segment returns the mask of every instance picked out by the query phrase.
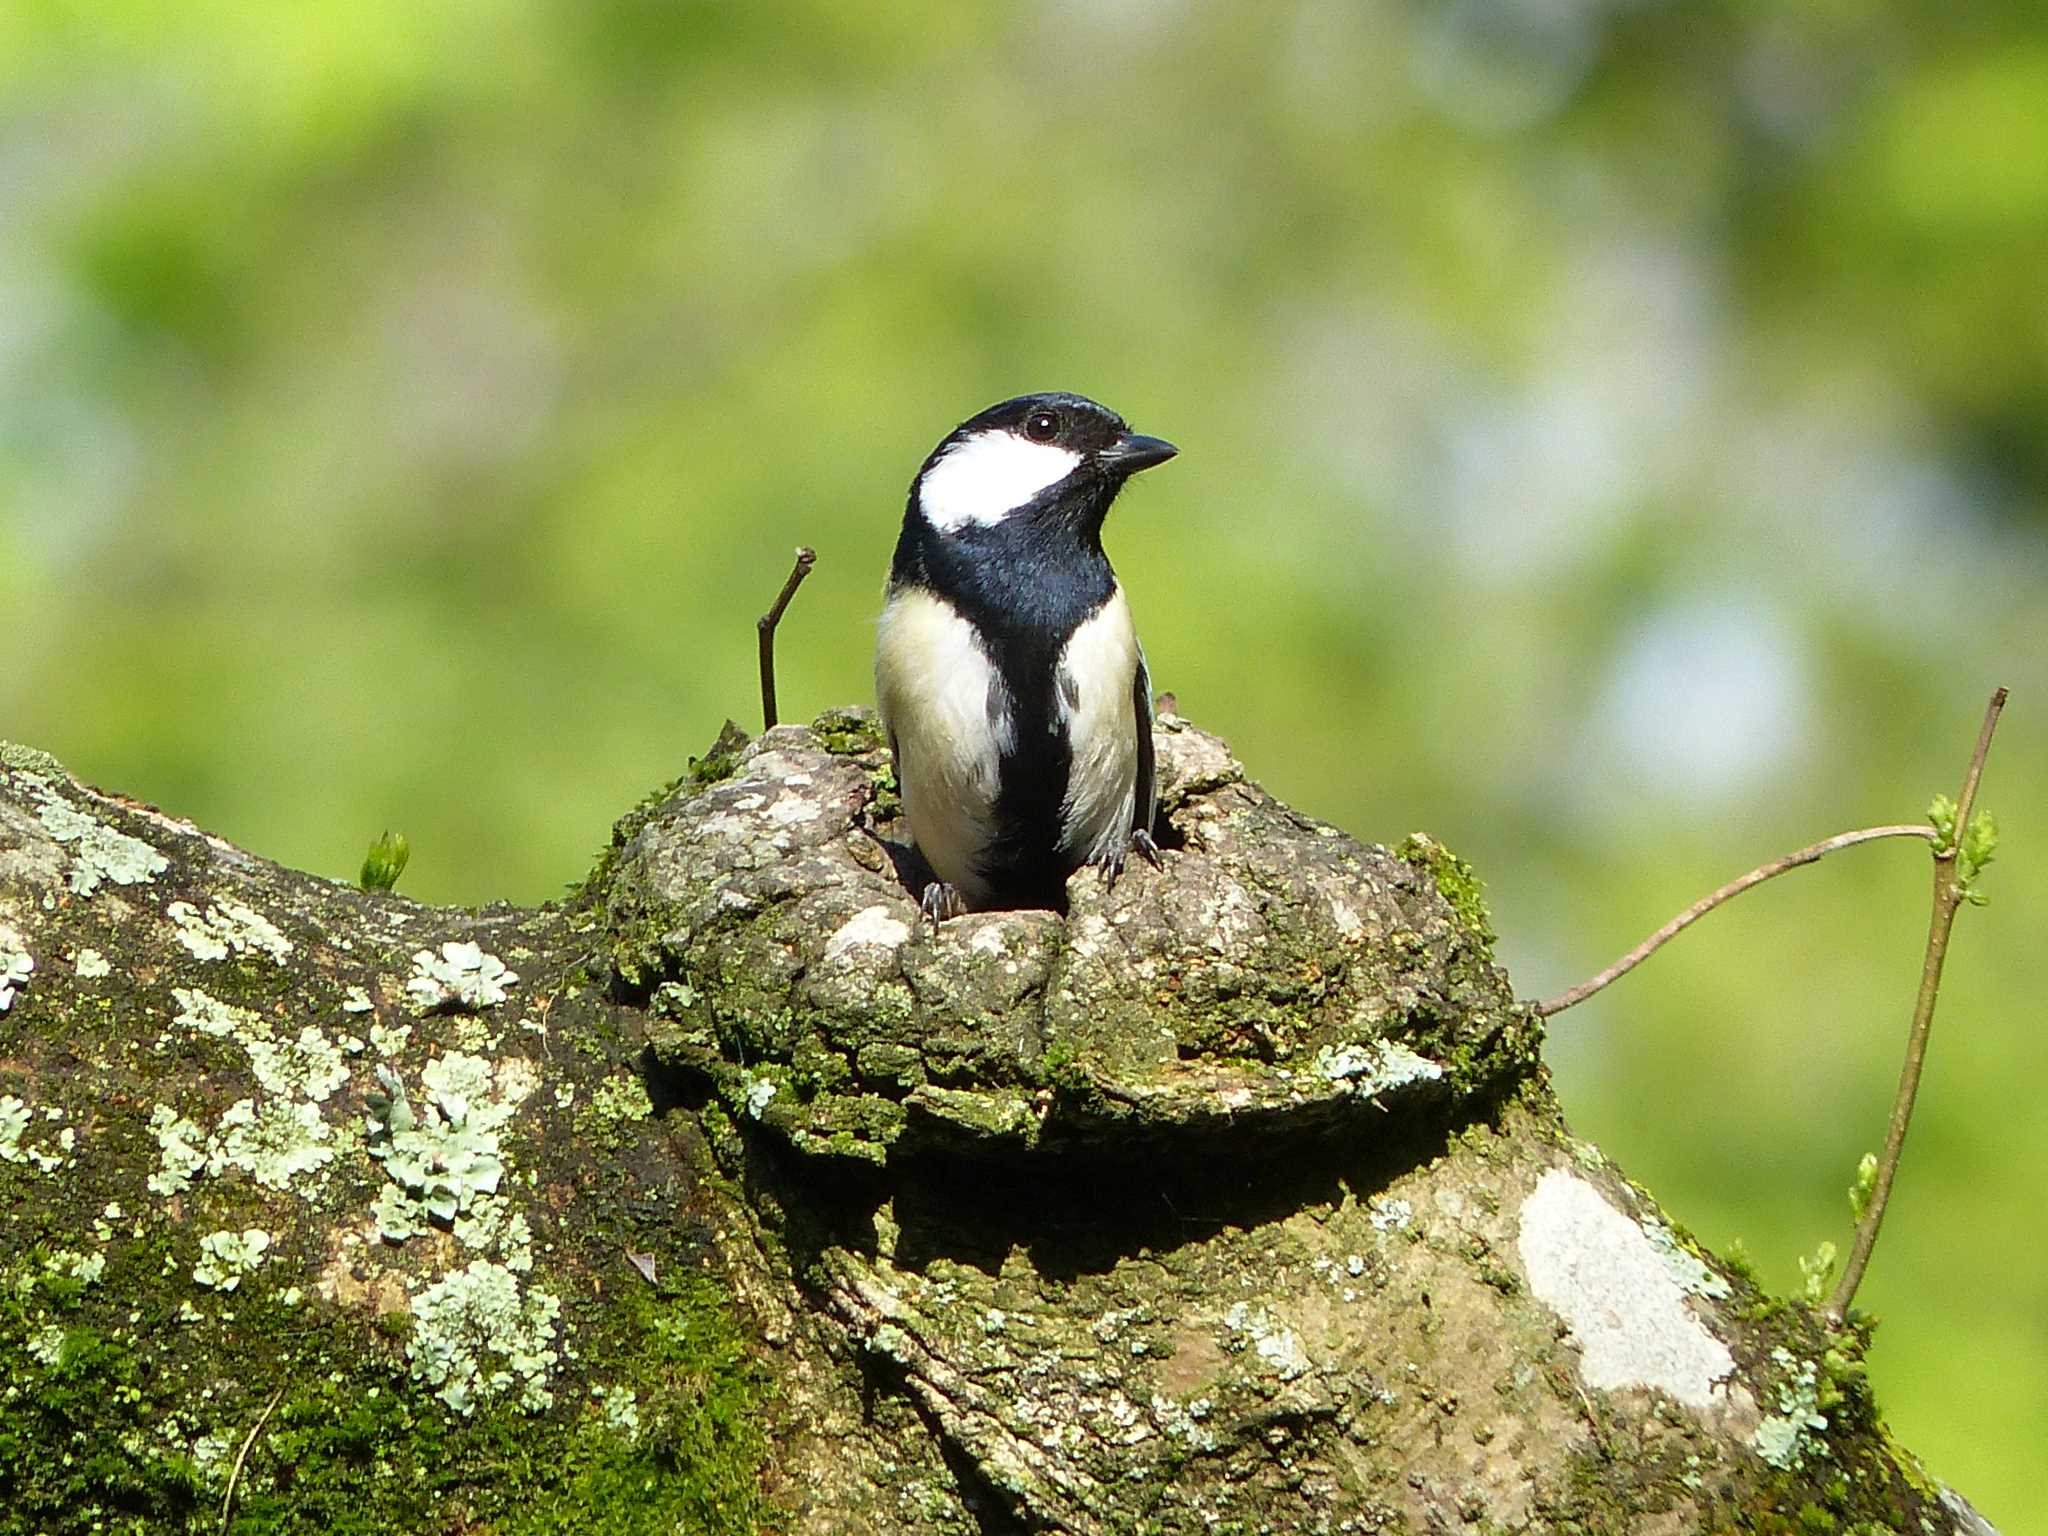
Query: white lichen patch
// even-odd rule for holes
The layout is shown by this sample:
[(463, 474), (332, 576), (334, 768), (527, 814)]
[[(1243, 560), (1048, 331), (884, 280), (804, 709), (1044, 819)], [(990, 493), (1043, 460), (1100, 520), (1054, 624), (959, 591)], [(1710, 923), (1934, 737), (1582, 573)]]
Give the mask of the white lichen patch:
[(0, 1013), (6, 1012), (12, 1005), (19, 992), (25, 988), (36, 963), (18, 932), (11, 927), (0, 925)]
[(380, 1056), (388, 1058), (397, 1056), (409, 1042), (412, 1034), (412, 1027), (409, 1023), (392, 1026), (373, 1024), (367, 1032), (371, 1046)]
[(29, 1124), (30, 1118), (26, 1103), (17, 1096), (9, 1095), (0, 1098), (0, 1161), (17, 1162), (25, 1161), (20, 1146), (21, 1139)]
[(86, 1286), (99, 1282), (105, 1272), (107, 1260), (103, 1252), (84, 1253), (76, 1250), (60, 1248), (49, 1253), (44, 1260), (45, 1271), (78, 1280)]
[(47, 1324), (38, 1329), (29, 1337), (26, 1347), (31, 1357), (46, 1368), (56, 1368), (62, 1361), (65, 1330), (58, 1324)]
[(76, 977), (82, 980), (101, 980), (111, 974), (112, 965), (101, 952), (89, 947), (78, 950), (71, 958)]
[(375, 1005), (364, 986), (349, 986), (345, 993), (342, 1007), (345, 1012), (360, 1013), (373, 1011)]
[(1643, 1229), (1674, 1278), (1689, 1295), (1709, 1299), (1725, 1299), (1733, 1293), (1730, 1283), (1682, 1245), (1669, 1227), (1654, 1217), (1645, 1217), (1642, 1222)]
[(1803, 1468), (1810, 1456), (1828, 1454), (1820, 1435), (1828, 1429), (1829, 1419), (1818, 1410), (1819, 1380), (1816, 1363), (1800, 1359), (1781, 1346), (1772, 1350), (1772, 1359), (1786, 1374), (1775, 1395), (1779, 1412), (1762, 1418), (1751, 1440), (1759, 1456), (1775, 1468), (1789, 1471)]
[(482, 950), (476, 942), (444, 942), (438, 955), (424, 948), (413, 955), (414, 971), (405, 988), (424, 1009), (457, 1008), (472, 1011), (504, 1002), (508, 994), (507, 989), (518, 982), (519, 976), (505, 967), (499, 958)]
[(836, 962), (853, 950), (861, 947), (898, 948), (910, 938), (910, 925), (891, 914), (886, 906), (876, 905), (859, 910), (829, 936), (824, 947), (823, 958), (826, 963)]
[(341, 1048), (314, 1026), (306, 1025), (295, 1039), (282, 1041), (256, 1040), (248, 1044), (251, 1066), (260, 1084), (270, 1093), (287, 1097), (302, 1097), (313, 1102), (324, 1102), (349, 1079)]
[[(46, 1175), (73, 1165), (77, 1136), (73, 1128), (64, 1125), (47, 1143), (37, 1144), (29, 1142), (28, 1132), (35, 1119), (28, 1105), (16, 1095), (0, 1096), (0, 1162), (30, 1165)], [(41, 1112), (45, 1123), (61, 1122), (64, 1112), (59, 1108), (47, 1105)]]
[(1293, 1381), (1313, 1368), (1313, 1362), (1307, 1355), (1294, 1331), (1278, 1323), (1264, 1310), (1240, 1301), (1233, 1304), (1223, 1315), (1224, 1324), (1234, 1337), (1230, 1347), (1241, 1348), (1249, 1342), (1255, 1355), (1283, 1381)]
[(150, 1127), (160, 1149), (159, 1170), (148, 1177), (147, 1186), (150, 1192), (169, 1198), (189, 1188), (199, 1172), (206, 1166), (207, 1157), (204, 1148), (204, 1134), (194, 1122), (177, 1114), (170, 1106), (159, 1104), (152, 1111)]
[(215, 1133), (208, 1138), (206, 1169), (216, 1175), (230, 1168), (242, 1170), (268, 1189), (287, 1190), (298, 1176), (316, 1172), (336, 1157), (331, 1132), (314, 1103), (271, 1099), (259, 1106), (252, 1100), (243, 1098), (223, 1113)]
[(229, 955), (266, 954), (282, 967), (294, 946), (266, 916), (242, 904), (228, 900), (211, 906), (202, 915), (192, 903), (177, 900), (166, 909), (179, 943), (198, 960), (225, 960)]
[(530, 1271), (533, 1263), (531, 1229), (526, 1217), (501, 1196), (480, 1194), (473, 1201), (468, 1213), (457, 1217), (453, 1226), (454, 1235), (459, 1242), (486, 1255), (496, 1255), (506, 1268), (522, 1273)]
[(372, 1099), (368, 1128), (371, 1155), (380, 1160), (391, 1183), (380, 1190), (372, 1211), (381, 1234), (389, 1241), (403, 1241), (437, 1223), (447, 1226), (471, 1216), (470, 1240), (476, 1245), (523, 1248), (531, 1239), (512, 1237), (507, 1216), (479, 1212), (479, 1203), (496, 1192), (508, 1169), (497, 1133), (540, 1082), (530, 1063), (520, 1070), (505, 1062), (496, 1070), (482, 1058), (453, 1052), (429, 1063), (420, 1076), (424, 1102), (416, 1112), (396, 1071), (378, 1067), (381, 1092)]
[(745, 1080), (744, 1099), (747, 1115), (758, 1121), (778, 1092), (778, 1085), (773, 1079), (765, 1077), (750, 1077)]
[(507, 1267), (480, 1259), (444, 1277), (412, 1300), (415, 1327), (406, 1347), (412, 1378), (430, 1387), (450, 1409), (467, 1416), (478, 1406), (509, 1396), (529, 1411), (542, 1411), (554, 1400), (546, 1382), (560, 1355), (557, 1340), (561, 1304), (552, 1294), (538, 1289), (523, 1293), (518, 1277)]
[(1213, 1403), (1208, 1397), (1199, 1397), (1184, 1404), (1159, 1394), (1153, 1394), (1150, 1404), (1154, 1422), (1164, 1434), (1197, 1452), (1204, 1452), (1216, 1449), (1220, 1442), (1215, 1432), (1204, 1422), (1213, 1410)]
[(1438, 1080), (1444, 1075), (1441, 1065), (1392, 1040), (1319, 1048), (1312, 1065), (1315, 1074), (1360, 1096), (1369, 1097), (1416, 1082)]
[(631, 1388), (594, 1386), (591, 1395), (602, 1410), (607, 1425), (630, 1442), (639, 1439), (640, 1423), (636, 1392)]
[(1404, 1198), (1380, 1196), (1372, 1199), (1368, 1211), (1368, 1220), (1375, 1230), (1382, 1232), (1406, 1230), (1412, 1223), (1414, 1212), (1412, 1202)]
[(1707, 1407), (1735, 1365), (1729, 1350), (1687, 1310), (1686, 1294), (1643, 1227), (1616, 1209), (1591, 1183), (1565, 1170), (1551, 1169), (1521, 1207), (1518, 1250), (1532, 1293), (1565, 1320), (1581, 1350), (1580, 1375), (1586, 1386), (1606, 1390), (1640, 1387), (1658, 1390), (1691, 1407)]
[(238, 1287), (243, 1276), (255, 1272), (273, 1241), (265, 1230), (250, 1228), (238, 1233), (228, 1230), (215, 1231), (202, 1237), (199, 1243), (201, 1257), (191, 1276), (198, 1285), (223, 1291), (232, 1291)]
[(233, 1039), (246, 1047), (269, 1036), (271, 1027), (261, 1016), (247, 1009), (221, 1002), (202, 990), (185, 988), (172, 988), (172, 994), (180, 1009), (173, 1022), (213, 1038)]
[(91, 896), (106, 883), (124, 886), (148, 883), (170, 866), (167, 858), (148, 844), (112, 828), (78, 809), (60, 794), (49, 779), (28, 772), (20, 777), (38, 804), (38, 818), (51, 839), (70, 848), (72, 860), (68, 883), (74, 895)]

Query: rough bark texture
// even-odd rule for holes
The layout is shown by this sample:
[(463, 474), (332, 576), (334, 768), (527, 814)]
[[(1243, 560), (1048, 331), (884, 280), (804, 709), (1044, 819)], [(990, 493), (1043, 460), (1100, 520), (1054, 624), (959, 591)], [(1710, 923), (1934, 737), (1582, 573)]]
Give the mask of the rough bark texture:
[(1070, 883), (1070, 911), (975, 914), (930, 932), (896, 873), (887, 760), (867, 719), (851, 712), (720, 746), (629, 817), (579, 893), (544, 910), (435, 910), (276, 868), (147, 807), (92, 791), (32, 750), (0, 752), (0, 1530), (1059, 1532), (1988, 1530), (1885, 1436), (1855, 1363), (1862, 1344), (1703, 1255), (1561, 1118), (1539, 1063), (1540, 1028), (1497, 971), (1470, 872), (1430, 840), (1367, 848), (1265, 796), (1211, 736), (1162, 721), (1165, 867)]

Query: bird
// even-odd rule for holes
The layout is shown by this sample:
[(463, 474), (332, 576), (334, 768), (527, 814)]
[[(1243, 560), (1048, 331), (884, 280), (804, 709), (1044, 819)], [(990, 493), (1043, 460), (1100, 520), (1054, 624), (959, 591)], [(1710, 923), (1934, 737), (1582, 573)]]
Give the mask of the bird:
[(960, 423), (927, 456), (911, 485), (879, 618), (875, 665), (877, 700), (913, 845), (929, 873), (919, 904), (933, 925), (970, 910), (1063, 906), (1067, 876), (1090, 864), (1113, 886), (1133, 849), (1157, 866), (1151, 679), (1126, 598), (1101, 543), (1104, 518), (1129, 477), (1177, 455), (1173, 443), (1133, 432), (1117, 413), (1080, 394), (1045, 391), (1003, 400)]

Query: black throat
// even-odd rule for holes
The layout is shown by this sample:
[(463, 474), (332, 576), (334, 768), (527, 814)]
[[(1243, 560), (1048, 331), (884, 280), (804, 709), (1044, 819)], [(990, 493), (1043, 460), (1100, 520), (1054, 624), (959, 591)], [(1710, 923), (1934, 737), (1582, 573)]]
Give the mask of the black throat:
[(923, 588), (950, 605), (973, 625), (1009, 696), (1015, 744), (1002, 760), (995, 841), (984, 856), (982, 874), (1008, 904), (1059, 907), (1072, 865), (1060, 848), (1060, 816), (1071, 772), (1072, 748), (1058, 705), (1058, 670), (1062, 649), (1077, 628), (1101, 609), (1115, 591), (1115, 576), (1099, 540), (1101, 520), (1120, 486), (1113, 481), (1062, 487), (1064, 494), (1019, 509), (994, 525), (970, 525), (946, 535), (931, 528), (912, 501), (891, 567), (891, 586)]

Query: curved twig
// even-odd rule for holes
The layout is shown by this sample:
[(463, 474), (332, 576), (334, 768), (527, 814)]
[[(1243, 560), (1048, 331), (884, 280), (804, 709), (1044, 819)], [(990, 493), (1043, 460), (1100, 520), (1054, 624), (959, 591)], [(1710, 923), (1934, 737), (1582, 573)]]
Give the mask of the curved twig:
[(273, 1394), (263, 1411), (246, 1436), (233, 1465), (224, 1496), (222, 1511), (222, 1531), (225, 1536), (231, 1525), (234, 1499), (243, 1470), (256, 1439), (281, 1400), (285, 1389), (281, 1386)]
[(1583, 1002), (1635, 968), (1676, 935), (1719, 906), (1751, 888), (1788, 871), (1812, 863), (1841, 848), (1886, 838), (1913, 837), (1932, 842), (1937, 834), (1925, 823), (1872, 827), (1841, 833), (1758, 867), (1695, 902), (1594, 977), (1550, 999), (1534, 1004), (1538, 1017), (1548, 1017)]

